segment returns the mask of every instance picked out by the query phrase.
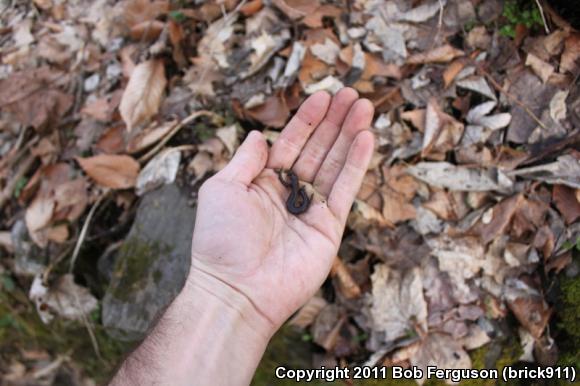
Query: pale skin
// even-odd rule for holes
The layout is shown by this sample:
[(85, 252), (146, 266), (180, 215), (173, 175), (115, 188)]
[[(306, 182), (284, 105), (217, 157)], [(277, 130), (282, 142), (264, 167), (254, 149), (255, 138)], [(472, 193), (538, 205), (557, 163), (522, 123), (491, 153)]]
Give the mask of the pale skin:
[[(113, 379), (110, 385), (248, 385), (271, 337), (284, 321), (316, 292), (327, 276), (339, 247), (349, 211), (362, 182), (373, 152), (374, 138), (369, 129), (373, 114), (373, 106), (368, 100), (359, 98), (355, 90), (345, 87), (333, 97), (324, 92), (318, 92), (307, 98), (270, 148), (261, 133), (254, 131), (249, 134), (227, 166), (204, 183), (200, 190), (195, 227), (192, 243), (192, 263), (186, 284), (145, 340), (125, 361)], [(293, 169), (303, 184), (311, 184), (316, 192), (308, 211), (297, 216), (287, 212), (285, 202), (289, 192), (279, 181), (276, 169)]]

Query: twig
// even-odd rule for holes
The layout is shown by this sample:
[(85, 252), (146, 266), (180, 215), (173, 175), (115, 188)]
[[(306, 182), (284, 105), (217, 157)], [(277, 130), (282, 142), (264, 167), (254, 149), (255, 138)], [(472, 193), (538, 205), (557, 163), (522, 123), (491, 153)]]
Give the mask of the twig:
[(8, 182), (5, 187), (0, 194), (0, 211), (12, 195), (15, 188), (17, 184), (20, 180), (28, 171), (34, 163), (36, 156), (30, 154), (20, 165), (19, 169), (17, 171)]
[(89, 335), (93, 348), (98, 359), (103, 363), (103, 359), (101, 355), (99, 347), (98, 342), (94, 333), (94, 328), (92, 324), (88, 319), (80, 303), (77, 293), (73, 290), (73, 295), (75, 300), (75, 304), (80, 313), (82, 321)]
[(69, 273), (72, 273), (75, 263), (78, 257), (79, 252), (85, 238), (92, 218), (97, 208), (103, 199), (109, 195), (110, 189), (94, 203), (89, 212), (82, 227), (78, 238), (74, 248), (69, 267)]
[(546, 34), (549, 34), (550, 32), (549, 27), (548, 27), (544, 12), (542, 5), (541, 5), (539, 0), (535, 0), (536, 3), (539, 9), (540, 13), (542, 19)]
[(156, 155), (175, 134), (182, 128), (193, 121), (197, 118), (201, 116), (208, 116), (219, 117), (221, 120), (221, 117), (213, 112), (205, 110), (201, 110), (192, 113), (187, 117), (177, 123), (172, 127), (167, 135), (154, 147), (148, 152), (146, 154), (139, 158), (139, 163), (143, 164)]
[(502, 93), (520, 107), (544, 130), (548, 130), (544, 123), (530, 110), (528, 106), (527, 106), (517, 98), (512, 95), (499, 84), (487, 71), (483, 69), (480, 65), (476, 64), (479, 70), (490, 82), (496, 90)]

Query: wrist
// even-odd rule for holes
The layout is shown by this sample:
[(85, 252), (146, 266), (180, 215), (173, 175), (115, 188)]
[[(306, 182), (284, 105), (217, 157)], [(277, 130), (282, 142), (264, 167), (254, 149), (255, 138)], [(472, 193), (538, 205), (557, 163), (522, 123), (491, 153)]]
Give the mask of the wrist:
[(217, 312), (228, 318), (229, 321), (240, 328), (249, 328), (262, 340), (267, 344), (272, 335), (276, 332), (277, 326), (259, 310), (249, 297), (233, 286), (215, 276), (198, 266), (192, 266), (184, 286), (178, 297), (185, 302), (190, 302), (198, 307), (201, 307), (207, 311), (211, 310)]

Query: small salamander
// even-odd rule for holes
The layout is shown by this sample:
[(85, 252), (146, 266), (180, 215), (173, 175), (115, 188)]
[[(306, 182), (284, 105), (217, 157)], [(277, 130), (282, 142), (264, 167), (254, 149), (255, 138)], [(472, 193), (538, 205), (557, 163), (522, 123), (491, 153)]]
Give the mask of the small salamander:
[[(291, 192), (286, 202), (286, 207), (289, 213), (296, 215), (303, 213), (308, 209), (312, 199), (312, 196), (308, 196), (304, 186), (300, 186), (297, 175), (291, 170), (285, 171), (282, 168), (277, 171), (280, 182), (286, 187), (291, 189)], [(287, 175), (285, 180), (283, 176), (284, 172)]]

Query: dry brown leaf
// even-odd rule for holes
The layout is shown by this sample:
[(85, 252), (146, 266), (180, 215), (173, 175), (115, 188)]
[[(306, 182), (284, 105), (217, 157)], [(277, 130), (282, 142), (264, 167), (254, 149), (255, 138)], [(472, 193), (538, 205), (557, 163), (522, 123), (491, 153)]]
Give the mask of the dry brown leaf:
[(449, 45), (444, 45), (433, 49), (427, 52), (421, 52), (413, 55), (408, 58), (407, 63), (412, 64), (442, 63), (446, 63), (456, 58), (464, 55), (464, 52)]
[(125, 189), (134, 187), (140, 170), (139, 163), (129, 156), (125, 155), (113, 155), (104, 154), (86, 158), (77, 157), (76, 159), (86, 174), (96, 181), (100, 185), (114, 189)]
[(0, 79), (0, 109), (6, 109), (16, 115), (21, 124), (39, 129), (57, 123), (71, 107), (73, 103), (73, 97), (59, 90), (58, 85), (65, 82), (67, 78), (64, 74), (46, 67), (18, 72), (4, 79)]
[(263, 1), (261, 0), (250, 0), (240, 8), (240, 12), (246, 17), (254, 15), (256, 13), (262, 9), (263, 5)]
[(52, 227), (47, 230), (47, 239), (56, 243), (63, 243), (68, 239), (69, 235), (69, 233), (68, 228), (66, 224), (62, 224)]
[(334, 259), (330, 274), (331, 276), (336, 278), (338, 282), (339, 289), (344, 297), (349, 299), (358, 298), (361, 294), (361, 290), (357, 283), (354, 280), (348, 269), (344, 264), (339, 256)]
[(436, 190), (430, 197), (428, 201), (423, 204), (425, 208), (430, 210), (435, 213), (438, 217), (447, 221), (456, 221), (464, 217), (468, 213), (469, 209), (466, 203), (466, 196), (464, 192), (447, 192), (443, 190)]
[(105, 97), (96, 99), (86, 104), (81, 110), (81, 114), (91, 117), (99, 121), (106, 122), (110, 120), (112, 113), (108, 98)]
[(328, 304), (324, 298), (319, 295), (315, 295), (304, 305), (300, 309), (288, 322), (289, 325), (298, 327), (303, 329), (307, 327), (312, 324), (322, 309)]
[(570, 72), (574, 75), (578, 70), (579, 66), (578, 62), (580, 58), (580, 33), (576, 33), (571, 35), (565, 40), (564, 51), (561, 56), (560, 67), (560, 72)]
[(272, 3), (281, 11), (288, 17), (293, 20), (299, 19), (315, 12), (319, 6), (319, 2), (316, 0), (273, 0)]
[(40, 169), (37, 174), (40, 185), (35, 198), (28, 206), (25, 216), (25, 221), (32, 240), (38, 245), (42, 247), (46, 246), (49, 240), (50, 230), (48, 226), (57, 221), (63, 220), (74, 221), (84, 212), (88, 201), (86, 182), (83, 178), (71, 179), (72, 169), (67, 163), (59, 163), (46, 166)]
[(223, 79), (223, 76), (219, 70), (219, 66), (207, 55), (190, 59), (194, 65), (188, 70), (183, 79), (184, 81), (192, 91), (194, 95), (198, 95), (211, 97), (215, 95), (215, 92), (213, 84)]
[(143, 39), (149, 41), (156, 39), (163, 28), (163, 23), (154, 19), (169, 12), (169, 2), (162, 0), (126, 0), (123, 8), (125, 25), (129, 28), (131, 37), (136, 40)]
[(562, 185), (554, 185), (552, 195), (553, 200), (558, 210), (564, 218), (567, 224), (573, 224), (580, 216), (580, 203), (579, 199), (580, 195), (580, 189), (575, 190), (569, 187)]
[(426, 109), (414, 109), (416, 110), (405, 111), (401, 113), (401, 118), (412, 123), (414, 127), (418, 129), (421, 133), (425, 132), (425, 119)]
[(322, 61), (318, 59), (308, 50), (307, 50), (304, 56), (299, 72), (298, 77), (302, 86), (305, 86), (314, 83), (318, 81), (326, 76), (331, 73), (331, 67)]
[(526, 59), (525, 65), (530, 66), (536, 75), (545, 83), (546, 83), (555, 70), (552, 66), (531, 53), (529, 53)]
[(136, 66), (132, 73), (127, 86), (124, 91), (119, 108), (122, 118), (127, 126), (127, 130), (130, 131), (136, 126), (148, 120), (152, 117), (157, 114), (162, 101), (164, 90), (167, 83), (163, 62), (161, 59), (151, 59)]
[(549, 321), (552, 311), (538, 290), (521, 280), (517, 279), (509, 282), (504, 291), (508, 306), (514, 314), (523, 327), (529, 331), (536, 339), (540, 338)]
[(113, 126), (104, 132), (95, 145), (97, 149), (105, 153), (119, 153), (123, 151), (125, 147), (124, 130), (122, 126), (116, 125), (118, 126)]
[[(421, 344), (411, 359), (411, 364), (422, 370), (423, 377), (416, 380), (421, 386), (426, 379), (427, 369), (428, 366), (434, 366), (439, 369), (471, 369), (471, 360), (469, 356), (458, 341), (447, 335), (439, 333), (431, 333), (421, 340)], [(450, 379), (446, 379), (446, 383), (453, 384)]]
[(505, 199), (484, 213), (480, 221), (473, 227), (472, 231), (480, 237), (485, 245), (495, 239), (499, 235), (504, 234), (518, 208), (525, 200), (522, 194), (519, 194)]
[(373, 331), (383, 333), (385, 344), (419, 329), (427, 331), (427, 305), (423, 296), (423, 286), (420, 268), (416, 268), (403, 272), (391, 269), (386, 264), (377, 264), (371, 277), (372, 283), (372, 305), (370, 311), (372, 317)]
[(361, 80), (371, 80), (373, 76), (388, 77), (396, 79), (401, 79), (402, 75), (400, 67), (395, 64), (391, 63), (387, 63), (376, 55), (368, 53), (365, 53), (365, 67), (361, 76)]
[(309, 13), (300, 21), (305, 25), (310, 28), (318, 28), (323, 27), (323, 21), (322, 23), (324, 17), (334, 18), (338, 18), (342, 12), (341, 8), (328, 4), (323, 4), (317, 8), (314, 12)]
[(444, 83), (444, 87), (447, 88), (454, 80), (457, 76), (463, 69), (465, 66), (465, 61), (463, 60), (455, 60), (446, 68), (443, 74)]
[(290, 112), (285, 100), (281, 94), (271, 96), (266, 99), (264, 104), (247, 110), (245, 110), (245, 114), (249, 117), (271, 127), (279, 128), (284, 126), (289, 116)]
[(174, 128), (178, 121), (173, 120), (173, 121), (166, 122), (160, 125), (156, 123), (151, 124), (150, 126), (140, 132), (135, 136), (129, 140), (128, 144), (126, 149), (129, 154), (137, 153), (151, 146), (160, 140)]

